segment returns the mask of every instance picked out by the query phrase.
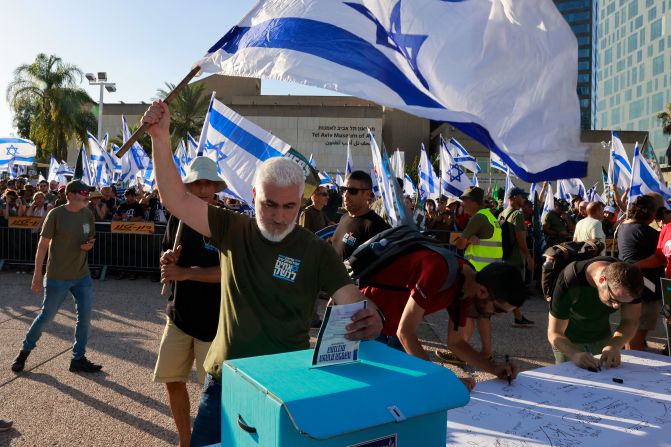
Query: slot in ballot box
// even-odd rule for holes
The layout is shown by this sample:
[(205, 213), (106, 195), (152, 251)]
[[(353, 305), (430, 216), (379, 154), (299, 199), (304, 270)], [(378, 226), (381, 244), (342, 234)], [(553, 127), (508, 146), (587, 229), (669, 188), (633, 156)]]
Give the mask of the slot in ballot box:
[(360, 362), (317, 368), (311, 367), (312, 350), (232, 360), (224, 363), (222, 370), (222, 446), (335, 447), (355, 446), (360, 447), (443, 447), (446, 443), (447, 410), (466, 405), (469, 400), (469, 392), (450, 370), (432, 363), (416, 358), (377, 342), (370, 341), (360, 344)]

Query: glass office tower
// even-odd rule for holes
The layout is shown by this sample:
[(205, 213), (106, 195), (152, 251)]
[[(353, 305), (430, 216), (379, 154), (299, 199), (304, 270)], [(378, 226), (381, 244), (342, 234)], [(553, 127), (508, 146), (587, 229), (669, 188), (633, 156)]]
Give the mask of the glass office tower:
[(594, 8), (595, 0), (554, 0), (555, 4), (572, 29), (578, 41), (578, 79), (577, 92), (579, 97), (581, 113), (581, 129), (590, 129), (592, 124), (593, 106), (594, 64), (593, 51), (595, 36), (593, 24)]
[(665, 153), (669, 139), (663, 135), (656, 114), (664, 110), (666, 104), (671, 102), (671, 0), (598, 0), (595, 17), (597, 34), (595, 66), (596, 72), (595, 105), (592, 117), (592, 124), (594, 129), (612, 129), (648, 131), (651, 144), (661, 162), (665, 161)]

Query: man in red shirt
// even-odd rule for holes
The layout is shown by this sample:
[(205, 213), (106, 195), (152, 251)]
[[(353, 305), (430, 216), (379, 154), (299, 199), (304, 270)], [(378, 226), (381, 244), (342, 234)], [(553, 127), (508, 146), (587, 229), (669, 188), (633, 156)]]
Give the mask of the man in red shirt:
[(417, 337), (417, 330), (424, 316), (446, 308), (451, 321), (448, 327), (447, 343), (450, 350), (467, 363), (504, 379), (517, 376), (517, 369), (514, 365), (496, 364), (484, 357), (467, 343), (463, 333), (469, 309), (473, 306), (481, 315), (490, 316), (495, 313), (512, 311), (516, 307), (521, 306), (528, 294), (519, 270), (504, 263), (492, 263), (477, 273), (470, 264), (461, 258), (456, 259), (459, 270), (453, 283), (446, 288), (449, 266), (444, 257), (429, 249), (422, 248), (404, 255), (392, 261), (385, 267), (360, 282), (362, 294), (373, 301), (383, 312), (386, 320), (381, 334), (389, 345), (403, 348), (407, 353), (425, 360), (430, 359)]

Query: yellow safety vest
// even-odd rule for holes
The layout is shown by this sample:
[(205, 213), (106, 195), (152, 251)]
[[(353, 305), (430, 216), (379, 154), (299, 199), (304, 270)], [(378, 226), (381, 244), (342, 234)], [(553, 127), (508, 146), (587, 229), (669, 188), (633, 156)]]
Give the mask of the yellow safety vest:
[(487, 265), (492, 263), (501, 261), (503, 256), (502, 241), (502, 231), (498, 222), (489, 209), (485, 208), (478, 211), (476, 214), (481, 214), (485, 216), (494, 229), (492, 237), (488, 239), (480, 239), (479, 244), (469, 244), (465, 251), (465, 258), (471, 262), (476, 271), (480, 271)]

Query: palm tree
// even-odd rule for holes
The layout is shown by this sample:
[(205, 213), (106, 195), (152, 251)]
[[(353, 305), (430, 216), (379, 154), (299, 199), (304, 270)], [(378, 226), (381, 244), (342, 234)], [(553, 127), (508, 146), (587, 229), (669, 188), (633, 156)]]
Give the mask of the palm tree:
[[(201, 83), (193, 83), (186, 86), (170, 103), (171, 125), (171, 137), (174, 148), (178, 144), (180, 140), (185, 140), (188, 133), (195, 136), (199, 134), (209, 103), (209, 98), (203, 95), (205, 85)], [(157, 89), (157, 96), (162, 99), (166, 98), (170, 91), (174, 90), (175, 84), (165, 83), (166, 89)]]
[[(664, 135), (671, 136), (671, 103), (668, 103), (666, 106), (664, 111), (657, 113), (657, 118), (661, 123), (662, 127), (662, 131)], [(667, 164), (671, 164), (671, 139), (666, 151), (666, 156)]]
[(87, 130), (96, 129), (96, 119), (90, 110), (93, 101), (85, 91), (76, 85), (82, 80), (82, 71), (75, 66), (64, 62), (57, 56), (39, 53), (33, 63), (21, 65), (14, 70), (14, 78), (7, 87), (6, 97), (15, 114), (15, 122), (23, 137), (32, 139), (40, 149), (41, 158), (46, 159), (50, 151), (58, 159), (64, 159), (67, 154), (68, 144), (74, 140), (81, 142), (85, 141)]

